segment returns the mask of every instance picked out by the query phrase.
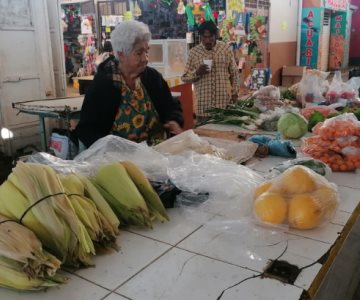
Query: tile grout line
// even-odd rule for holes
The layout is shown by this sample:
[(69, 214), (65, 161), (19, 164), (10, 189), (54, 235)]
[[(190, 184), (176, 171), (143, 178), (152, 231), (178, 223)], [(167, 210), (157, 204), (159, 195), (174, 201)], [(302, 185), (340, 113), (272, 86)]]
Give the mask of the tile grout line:
[(92, 281), (86, 278), (79, 274), (74, 273), (76, 272), (67, 271), (63, 270), (66, 272), (70, 274), (86, 281), (92, 284), (104, 289), (110, 293), (108, 294), (107, 295), (107, 296), (113, 292), (112, 290), (104, 286), (102, 286), (102, 285)]
[(174, 248), (184, 251), (189, 252), (187, 253), (195, 254), (202, 257), (206, 257), (206, 258), (220, 262), (237, 267), (250, 271), (258, 273), (261, 273), (261, 271), (260, 271), (246, 267), (239, 265), (223, 260), (216, 258), (203, 254), (190, 250), (176, 246)]
[[(144, 270), (156, 261), (158, 260), (173, 249), (175, 248), (180, 249), (175, 246), (177, 245), (198, 230), (204, 226), (202, 225), (201, 225), (195, 229), (190, 233), (183, 238), (177, 243), (174, 245), (173, 245), (159, 241), (155, 239), (138, 234), (138, 235), (155, 241), (158, 242), (163, 243), (167, 245), (172, 246), (170, 248), (165, 251), (157, 257), (143, 267), (138, 271), (123, 282), (114, 289), (111, 291), (119, 294), (115, 291), (117, 290), (122, 286), (128, 282)], [(127, 231), (135, 234), (137, 234), (130, 231)]]

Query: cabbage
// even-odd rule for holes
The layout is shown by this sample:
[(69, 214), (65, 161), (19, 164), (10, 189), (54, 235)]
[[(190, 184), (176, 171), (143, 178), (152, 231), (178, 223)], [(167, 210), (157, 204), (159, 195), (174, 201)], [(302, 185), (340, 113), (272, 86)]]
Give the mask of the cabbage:
[(306, 119), (300, 115), (295, 113), (289, 112), (281, 116), (279, 120), (278, 119), (277, 128), (278, 130), (284, 138), (298, 139), (299, 138), (306, 134), (308, 127), (308, 125)]

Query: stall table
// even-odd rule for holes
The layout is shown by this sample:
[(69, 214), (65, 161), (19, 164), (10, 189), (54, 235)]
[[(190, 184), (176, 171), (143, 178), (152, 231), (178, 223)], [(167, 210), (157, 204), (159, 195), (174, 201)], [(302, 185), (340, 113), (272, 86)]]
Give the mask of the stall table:
[(16, 102), (12, 103), (12, 107), (22, 113), (37, 115), (39, 118), (39, 122), (42, 148), (44, 152), (48, 150), (47, 134), (45, 122), (45, 118), (52, 118), (64, 120), (68, 129), (70, 129), (70, 119), (78, 119), (82, 105), (84, 97), (80, 96), (81, 97), (62, 98), (39, 100), (28, 101), (20, 102)]
[[(337, 251), (359, 214), (360, 175), (356, 173), (333, 173), (328, 179), (338, 185), (341, 201), (334, 219), (325, 226), (305, 231), (283, 228), (274, 229), (253, 224), (248, 220), (239, 218), (231, 207), (222, 211), (209, 207), (196, 216), (190, 218), (187, 209), (179, 207), (167, 210), (171, 221), (155, 225), (153, 230), (132, 227), (122, 230), (119, 239), (120, 251), (98, 255), (93, 259), (97, 267), (68, 272), (64, 272), (71, 278), (67, 284), (42, 292), (24, 293), (0, 288), (0, 299), (15, 300), (60, 300), (64, 299), (121, 300), (154, 300), (162, 299), (181, 300), (185, 299), (196, 300), (218, 299), (225, 300), (243, 299), (250, 300), (277, 300), (282, 299), (291, 300), (306, 299), (306, 295), (313, 296)], [(274, 260), (285, 262), (297, 266), (301, 272), (289, 283), (283, 279), (264, 274), (265, 268)], [(248, 162), (247, 166), (265, 175), (269, 168), (286, 159), (270, 156), (265, 158), (255, 158)], [(236, 126), (206, 126), (213, 130), (240, 132)], [(343, 280), (352, 275), (344, 274)], [(341, 298), (328, 297), (325, 299), (345, 299)], [(352, 265), (360, 262), (353, 260)], [(354, 249), (355, 255), (360, 249)], [(213, 227), (219, 223), (221, 227)], [(212, 226), (207, 226), (210, 220)]]

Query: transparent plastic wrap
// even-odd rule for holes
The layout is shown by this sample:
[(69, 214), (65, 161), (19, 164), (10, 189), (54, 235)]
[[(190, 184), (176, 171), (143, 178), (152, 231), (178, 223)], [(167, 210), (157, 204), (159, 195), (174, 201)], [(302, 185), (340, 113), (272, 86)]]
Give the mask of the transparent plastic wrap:
[(346, 82), (342, 82), (341, 71), (336, 71), (332, 81), (330, 85), (329, 91), (326, 93), (326, 97), (327, 103), (344, 102), (344, 104), (351, 104), (359, 96), (358, 91), (360, 84), (360, 77), (354, 77)]
[(329, 87), (326, 79), (329, 74), (328, 72), (323, 72), (316, 70), (307, 70), (304, 74), (299, 84), (299, 88), (300, 96), (298, 100), (300, 100), (301, 107), (305, 107), (307, 103), (318, 103), (325, 102), (324, 94), (326, 93)]
[(341, 115), (331, 118), (317, 124), (312, 131), (316, 135), (303, 139), (301, 148), (304, 153), (329, 165), (333, 171), (352, 171), (360, 167), (360, 120), (359, 122), (353, 113), (346, 113)]
[(302, 158), (298, 158), (290, 160), (288, 160), (277, 165), (270, 169), (268, 174), (266, 177), (267, 179), (271, 179), (278, 176), (285, 171), (290, 168), (294, 166), (299, 165), (309, 168), (318, 174), (327, 177), (332, 173), (330, 167), (321, 161), (319, 160), (303, 157)]
[(75, 163), (87, 162), (91, 165), (88, 171), (88, 175), (94, 175), (95, 171), (102, 165), (112, 162), (124, 160), (128, 160), (133, 162), (142, 169), (148, 178), (153, 181), (165, 181), (167, 178), (167, 172), (168, 160), (165, 156), (143, 143), (136, 143), (120, 137), (112, 135), (105, 136), (107, 137), (102, 138), (97, 141), (87, 149), (74, 158)]
[(336, 184), (328, 182), (326, 178), (303, 166), (293, 166), (278, 176), (262, 183), (256, 188), (254, 192), (253, 213), (256, 220), (261, 223), (274, 226), (287, 226), (291, 228), (299, 229), (303, 230), (312, 229), (327, 223), (333, 218), (339, 203), (339, 198)]
[(341, 90), (340, 98), (346, 100), (348, 105), (349, 104), (352, 103), (351, 102), (356, 100), (356, 99), (359, 95), (358, 90), (360, 86), (360, 78), (358, 77), (354, 77), (342, 85)]
[(318, 123), (312, 130), (314, 134), (321, 135), (324, 139), (333, 140), (337, 138), (347, 137), (352, 136), (356, 136), (360, 137), (360, 121), (357, 120), (356, 116), (352, 113), (346, 113), (326, 120), (322, 123)]
[[(236, 211), (237, 218), (249, 216), (251, 211), (251, 192), (263, 179), (258, 173), (244, 166), (209, 155), (201, 155), (194, 152), (187, 152), (182, 155), (172, 156), (169, 157), (169, 165), (168, 174), (171, 181), (181, 190), (186, 193), (178, 194), (179, 206), (192, 207), (195, 213), (210, 211), (216, 213), (226, 210)], [(199, 197), (189, 198), (186, 192), (200, 195)]]
[(261, 112), (265, 112), (269, 110), (274, 110), (275, 108), (284, 106), (284, 102), (280, 100), (281, 93), (279, 88), (272, 85), (267, 85), (269, 86), (262, 87), (257, 91), (254, 92), (252, 96), (255, 98), (254, 102), (254, 106), (260, 110)]
[(325, 96), (327, 101), (325, 101), (329, 104), (335, 103), (340, 99), (343, 85), (344, 84), (342, 80), (341, 73), (340, 71), (336, 71), (332, 80), (330, 84), (329, 89)]
[(207, 141), (203, 139), (199, 136), (195, 134), (193, 130), (187, 130), (159, 144), (154, 146), (153, 149), (163, 154), (169, 154), (174, 155), (183, 153), (183, 152), (192, 150), (200, 154), (211, 154), (216, 156), (221, 157), (225, 155), (225, 150), (221, 148), (218, 148), (212, 145)]
[(187, 151), (193, 151), (200, 154), (210, 154), (223, 159), (234, 161), (238, 163), (242, 163), (253, 157), (258, 146), (254, 143), (248, 142), (237, 142), (206, 137), (201, 137), (192, 130), (188, 130), (171, 138), (153, 147), (156, 150), (165, 155), (174, 155), (183, 153)]
[(75, 162), (72, 160), (64, 160), (45, 152), (38, 152), (27, 157), (25, 161), (27, 162), (36, 163), (47, 165), (54, 169), (57, 173), (62, 174), (68, 174), (78, 172), (78, 173), (87, 174), (89, 169), (91, 168), (91, 162)]

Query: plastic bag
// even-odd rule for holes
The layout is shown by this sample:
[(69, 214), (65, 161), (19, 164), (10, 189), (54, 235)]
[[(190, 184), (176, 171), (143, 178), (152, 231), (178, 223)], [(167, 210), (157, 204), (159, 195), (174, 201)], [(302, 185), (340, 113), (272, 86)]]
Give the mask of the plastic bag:
[(326, 94), (326, 99), (328, 104), (336, 103), (340, 98), (341, 96), (342, 89), (343, 83), (340, 71), (336, 71), (332, 80), (330, 84), (328, 92)]
[(171, 181), (181, 190), (187, 192), (203, 195), (203, 200), (207, 193), (206, 201), (200, 201), (194, 199), (193, 203), (188, 197), (184, 202), (180, 197), (179, 205), (184, 206), (192, 206), (191, 212), (195, 213), (194, 217), (198, 218), (197, 214), (200, 212), (209, 211), (216, 213), (229, 209), (237, 212), (238, 218), (245, 216), (250, 216), (251, 210), (251, 190), (255, 188), (263, 179), (258, 173), (246, 167), (230, 161), (226, 161), (210, 155), (203, 155), (193, 152), (185, 152), (183, 155), (169, 156), (169, 165), (168, 174)]
[(300, 99), (300, 103), (302, 107), (306, 107), (306, 103), (318, 103), (325, 102), (324, 93), (326, 93), (328, 89), (328, 83), (326, 79), (329, 74), (328, 72), (323, 72), (316, 70), (308, 70), (304, 73), (299, 85)]
[(278, 164), (269, 170), (269, 174), (265, 178), (270, 179), (280, 175), (282, 173), (288, 169), (296, 165), (301, 165), (311, 169), (312, 170), (318, 174), (326, 177), (330, 175), (331, 173), (331, 169), (324, 163), (322, 161), (304, 157), (302, 158), (298, 158), (286, 161), (279, 164)]
[(144, 143), (136, 143), (120, 137), (112, 135), (108, 135), (98, 140), (86, 150), (82, 152), (74, 158), (75, 163), (84, 162), (90, 162), (90, 167), (88, 171), (88, 175), (94, 175), (97, 169), (103, 165), (112, 162), (124, 160), (130, 160), (139, 166), (150, 180), (163, 182), (167, 179), (167, 174), (168, 159), (163, 155), (150, 147)]
[(288, 226), (292, 228), (305, 230), (315, 228), (330, 221), (333, 217), (336, 211), (339, 200), (337, 188), (335, 184), (328, 182), (325, 178), (306, 167), (302, 166), (293, 166), (278, 176), (259, 185), (254, 192), (253, 212), (257, 221), (261, 223), (277, 226)]
[(200, 154), (210, 154), (226, 160), (231, 160), (241, 164), (253, 157), (257, 148), (256, 144), (249, 142), (237, 142), (206, 137), (200, 137), (192, 130), (188, 130), (171, 138), (153, 147), (156, 150), (165, 155), (174, 155), (183, 153), (187, 151), (194, 151)]
[(62, 174), (67, 174), (77, 172), (84, 174), (87, 174), (89, 169), (91, 169), (91, 163), (83, 161), (84, 162), (75, 162), (72, 160), (64, 160), (45, 152), (38, 152), (27, 157), (25, 162), (37, 163), (47, 165), (54, 169), (57, 173)]
[(360, 121), (357, 120), (356, 116), (352, 113), (347, 113), (328, 119), (323, 122), (317, 124), (312, 130), (314, 134), (321, 135), (322, 139), (332, 140), (343, 137), (356, 136), (360, 137)]
[(329, 165), (333, 171), (352, 171), (360, 167), (360, 120), (359, 122), (353, 113), (347, 113), (326, 120), (317, 124), (312, 130), (315, 135), (304, 139), (303, 140), (301, 148), (304, 153)]

